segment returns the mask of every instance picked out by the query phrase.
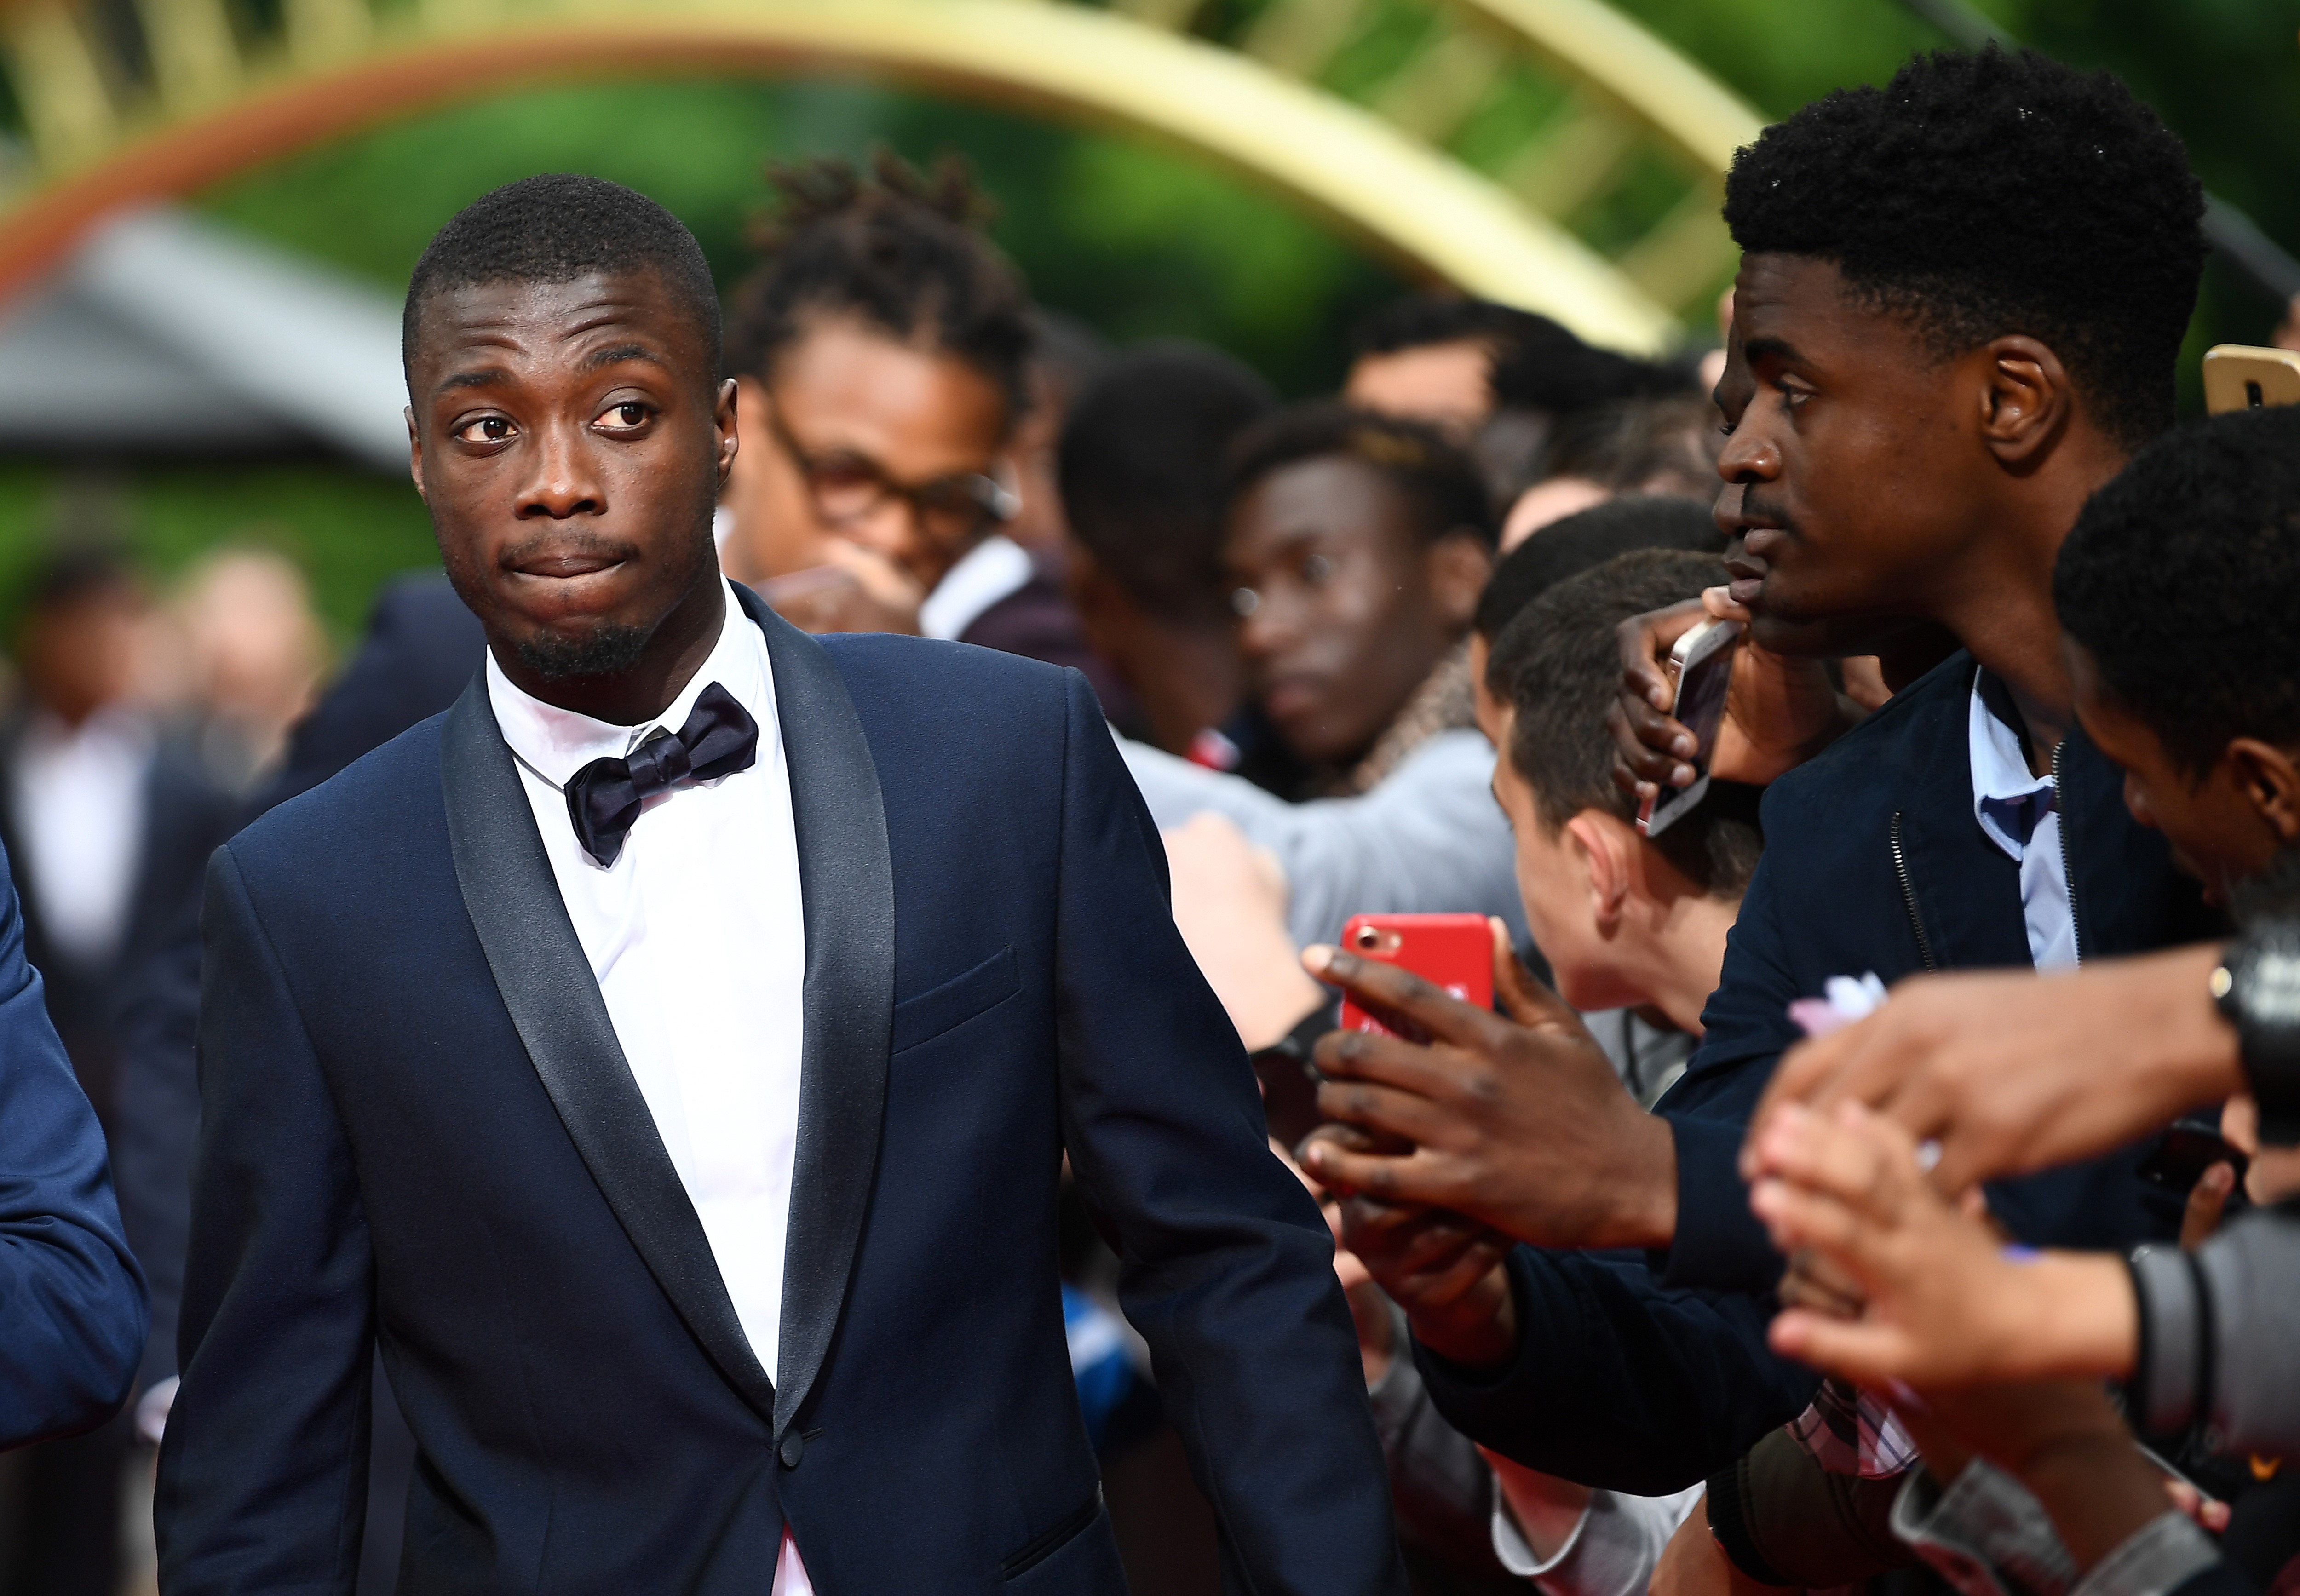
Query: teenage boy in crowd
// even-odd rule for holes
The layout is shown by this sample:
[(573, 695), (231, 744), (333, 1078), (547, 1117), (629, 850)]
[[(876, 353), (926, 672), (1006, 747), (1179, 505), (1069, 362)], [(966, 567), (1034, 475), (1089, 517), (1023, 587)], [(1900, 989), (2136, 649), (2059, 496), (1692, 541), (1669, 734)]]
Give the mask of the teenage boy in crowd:
[[(2083, 725), (2126, 773), (2128, 800), (2216, 896), (2235, 898), (2254, 929), (2238, 944), (2104, 964), (2058, 982), (1969, 977), (1904, 985), (1874, 1018), (1791, 1053), (1751, 1135), (1757, 1201), (1788, 1234), (1838, 1260), (1868, 1290), (1867, 1311), (1855, 1322), (1792, 1312), (1772, 1332), (1782, 1349), (1876, 1385), (1900, 1379), (1926, 1391), (2054, 1376), (2125, 1379), (2138, 1417), (2158, 1434), (2209, 1416), (2231, 1452), (2300, 1454), (2300, 1227), (2288, 1213), (2239, 1221), (2188, 1259), (2151, 1248), (2135, 1259), (2058, 1252), (2016, 1263), (1935, 1193), (2030, 1163), (2012, 1138), (2042, 1139), (2049, 1160), (2131, 1139), (2178, 1111), (2259, 1086), (2282, 1091), (2274, 1026), (2253, 1026), (2234, 985), (2216, 1007), (2209, 971), (2291, 957), (2300, 869), (2300, 677), (2257, 647), (2300, 610), (2300, 410), (2250, 411), (2189, 428), (2152, 448), (2089, 503), (2060, 558), (2054, 586)], [(2021, 1080), (1994, 1090), (1968, 1086), (1981, 1026), (2009, 1023)], [(2263, 1204), (2293, 1195), (2292, 1151), (2256, 1145), (2249, 1193)], [(1918, 1178), (1912, 1150), (1917, 1137), (1938, 1137), (1946, 1181)], [(1938, 1043), (1920, 1068), (1893, 1068), (1929, 1036)], [(1924, 1001), (1915, 1029), (1898, 1018), (1910, 999)], [(2229, 1126), (2260, 1118), (2248, 1100)]]
[(755, 583), (780, 613), (810, 630), (891, 630), (974, 643), (1085, 669), (1106, 697), (1118, 687), (1087, 648), (1050, 569), (1000, 530), (1019, 507), (1006, 449), (1029, 401), (1032, 330), (1022, 282), (979, 229), (984, 200), (955, 162), (926, 176), (884, 154), (866, 179), (843, 161), (822, 160), (774, 172), (782, 208), (762, 239), (765, 262), (729, 295), (728, 369), (738, 383), (738, 422), (744, 448), (721, 502), (732, 521), (722, 558), (735, 579)]
[(1494, 527), (1485, 490), (1465, 456), (1429, 427), (1326, 403), (1278, 412), (1239, 438), (1229, 483), (1224, 556), (1252, 698), (1305, 773), (1293, 804), (1254, 785), (1136, 743), (1124, 745), (1128, 765), (1160, 827), (1171, 829), (1208, 810), (1225, 815), (1277, 859), (1291, 890), (1289, 922), (1297, 946), (1336, 936), (1351, 913), (1456, 910), (1503, 916), (1515, 930), (1523, 923), (1511, 877), (1506, 828), (1489, 795), (1493, 752), (1475, 727), (1465, 637), (1492, 567)]
[[(1682, 1484), (1719, 1468), (1805, 1405), (1812, 1384), (1774, 1362), (1761, 1329), (1779, 1267), (1735, 1168), (1744, 1123), (1779, 1053), (1796, 1038), (1788, 1007), (1837, 976), (1986, 965), (2061, 966), (2174, 940), (2182, 898), (2161, 841), (2125, 812), (2117, 772), (2071, 723), (2070, 688), (2050, 609), (2050, 563), (2084, 501), (2171, 417), (2172, 369), (2201, 268), (2200, 191), (2176, 139), (2118, 81), (1997, 51), (1914, 60), (1886, 88), (1836, 93), (1770, 129), (1736, 159), (1724, 213), (1745, 254), (1721, 403), (1731, 433), (1720, 461), (1733, 594), (1767, 646), (1846, 651), (1915, 621), (1944, 625), (1965, 648), (1768, 794), (1768, 851), (1742, 907), (1694, 1064), (1653, 1117), (1637, 1111), (1575, 1027), (1549, 1013), (1530, 1026), (1461, 1013), (1426, 987), (1341, 952), (1312, 951), (1316, 974), (1422, 1020), (1445, 1047), (1351, 1035), (1321, 1047), (1329, 1114), (1416, 1143), (1407, 1155), (1314, 1146), (1311, 1172), (1341, 1190), (1456, 1209), (1520, 1239), (1493, 1324), (1423, 1363), (1441, 1407), (1474, 1436), (1551, 1471), (1607, 1484), (1615, 1467)], [(2145, 1200), (2130, 1153), (1996, 1187), (1991, 1204), (2012, 1234), (2033, 1243), (2127, 1244), (2176, 1223)], [(1404, 1235), (1353, 1242), (1377, 1273), (1414, 1255)], [(1659, 748), (1681, 728), (1640, 704)], [(1644, 1259), (1539, 1249), (1644, 1248)], [(1690, 1302), (1667, 1293), (1679, 1285), (1719, 1288)]]

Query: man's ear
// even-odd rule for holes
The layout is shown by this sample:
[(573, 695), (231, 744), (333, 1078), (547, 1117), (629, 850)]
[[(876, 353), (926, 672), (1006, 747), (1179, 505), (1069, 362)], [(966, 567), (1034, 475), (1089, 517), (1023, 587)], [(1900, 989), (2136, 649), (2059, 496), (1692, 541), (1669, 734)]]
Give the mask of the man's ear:
[(1611, 939), (1619, 930), (1629, 891), (1632, 869), (1627, 845), (1634, 840), (1623, 835), (1621, 823), (1594, 809), (1579, 810), (1567, 821), (1562, 830), (1577, 853), (1586, 860), (1592, 915), (1600, 935)]
[(404, 408), (403, 412), (408, 432), (410, 451), (410, 470), (414, 486), (419, 495), (428, 504), (422, 466), (422, 443), (412, 404)]
[(714, 431), (718, 434), (716, 469), (718, 487), (724, 489), (739, 448), (738, 418), (738, 387), (736, 379), (727, 378), (718, 385), (713, 411)]
[(2231, 741), (2224, 756), (2238, 789), (2279, 843), (2287, 845), (2300, 838), (2300, 768), (2291, 752), (2256, 738), (2244, 737)]
[(2009, 466), (2025, 465), (2040, 456), (2064, 428), (2076, 406), (2071, 381), (2056, 353), (2041, 341), (2024, 335), (2008, 334), (1992, 340), (1974, 357), (1984, 361), (1980, 395), (1982, 439), (2001, 461)]
[(1439, 537), (1426, 553), (1430, 589), (1440, 613), (1450, 630), (1467, 628), (1493, 569), (1493, 556), (1481, 539), (1468, 531), (1456, 531)]

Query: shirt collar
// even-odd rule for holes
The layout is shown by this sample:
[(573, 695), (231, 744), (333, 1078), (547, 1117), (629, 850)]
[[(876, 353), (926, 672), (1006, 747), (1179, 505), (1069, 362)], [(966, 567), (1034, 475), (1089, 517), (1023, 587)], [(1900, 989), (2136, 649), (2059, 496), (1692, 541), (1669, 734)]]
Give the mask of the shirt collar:
[(1969, 744), (1976, 820), (1993, 842), (2017, 861), (2021, 859), (2036, 823), (2056, 808), (2054, 777), (2048, 773), (2041, 777), (2030, 773), (2021, 732), (2005, 719), (1993, 701), (1996, 694), (1985, 691), (1986, 671), (1977, 672), (1969, 711)]
[(1002, 534), (985, 538), (952, 567), (920, 607), (920, 631), (928, 637), (955, 640), (989, 608), (1021, 588), (1030, 580), (1034, 570), (1029, 555), (1021, 546)]
[(505, 741), (517, 758), (554, 786), (562, 786), (587, 764), (601, 757), (626, 757), (657, 726), (676, 730), (686, 722), (702, 692), (715, 680), (755, 718), (762, 729), (762, 754), (776, 724), (771, 677), (764, 653), (764, 638), (736, 601), (731, 586), (722, 578), (726, 611), (718, 639), (700, 669), (662, 714), (636, 726), (619, 726), (549, 704), (519, 689), (502, 671), (490, 647), (484, 666), (490, 703)]

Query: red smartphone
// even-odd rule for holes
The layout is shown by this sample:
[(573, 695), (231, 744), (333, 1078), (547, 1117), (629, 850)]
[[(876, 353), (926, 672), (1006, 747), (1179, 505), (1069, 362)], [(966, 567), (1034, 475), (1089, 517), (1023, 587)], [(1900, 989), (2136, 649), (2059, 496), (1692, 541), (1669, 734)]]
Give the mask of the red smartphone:
[[(1422, 977), (1455, 998), (1482, 1010), (1492, 1009), (1493, 934), (1486, 919), (1474, 913), (1362, 915), (1354, 917), (1345, 925), (1340, 945), (1359, 957), (1392, 964)], [(1346, 994), (1340, 1008), (1339, 1027), (1426, 1043), (1429, 1038), (1420, 1026), (1403, 1016), (1362, 1005)]]

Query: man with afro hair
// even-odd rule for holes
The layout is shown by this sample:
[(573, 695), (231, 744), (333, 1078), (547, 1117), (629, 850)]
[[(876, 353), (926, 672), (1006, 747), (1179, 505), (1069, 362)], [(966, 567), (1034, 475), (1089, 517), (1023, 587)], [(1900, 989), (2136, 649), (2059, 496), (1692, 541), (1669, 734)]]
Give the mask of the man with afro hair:
[[(2125, 812), (2119, 772), (2076, 728), (2051, 596), (2053, 558), (2088, 497), (2172, 416), (2173, 364), (2202, 266), (2201, 192), (2178, 141), (2116, 79), (1996, 51), (1915, 58), (1886, 86), (1837, 92), (1770, 129), (1735, 159), (1724, 214), (1745, 254), (1720, 402), (1729, 433), (1719, 463), (1731, 610), (1752, 626), (1714, 774), (1772, 784), (1762, 816), (1769, 847), (1747, 892), (1688, 1074), (1646, 1116), (1572, 1027), (1522, 1026), (1478, 1015), (1341, 951), (1310, 950), (1314, 973), (1414, 1018), (1450, 1048), (1361, 1037), (1321, 1049), (1328, 1112), (1416, 1143), (1410, 1157), (1315, 1145), (1306, 1164), (1327, 1185), (1457, 1213), (1524, 1242), (1499, 1268), (1509, 1289), (1457, 1295), (1498, 1305), (1479, 1334), (1446, 1326), (1454, 1359), (1423, 1358), (1433, 1398), (1459, 1428), (1532, 1467), (1596, 1485), (1654, 1492), (1711, 1475), (1804, 1407), (1813, 1381), (1768, 1351), (1761, 1327), (1782, 1262), (1751, 1212), (1738, 1163), (1746, 1120), (1779, 1057), (1800, 1035), (1788, 1010), (1838, 976), (1886, 980), (1954, 967), (2050, 967), (2166, 945), (2196, 901), (2177, 885), (2162, 841)], [(2137, 1182), (2130, 1152), (1990, 1188), (1997, 1220), (2025, 1243), (2121, 1245), (2171, 1233), (2178, 1217)], [(1674, 611), (1624, 626), (1625, 688), (1614, 717), (1623, 782), (1646, 794), (1693, 778), (1659, 661), (1690, 619)], [(1800, 769), (1783, 770), (1836, 735), (1837, 700), (1812, 654), (1865, 653), (1921, 626), (1943, 628), (1962, 647)], [(1390, 1217), (1347, 1240), (1379, 1276), (1425, 1269), (1431, 1248)], [(1741, 704), (1757, 700), (1820, 711), (1792, 726), (1752, 724)]]

